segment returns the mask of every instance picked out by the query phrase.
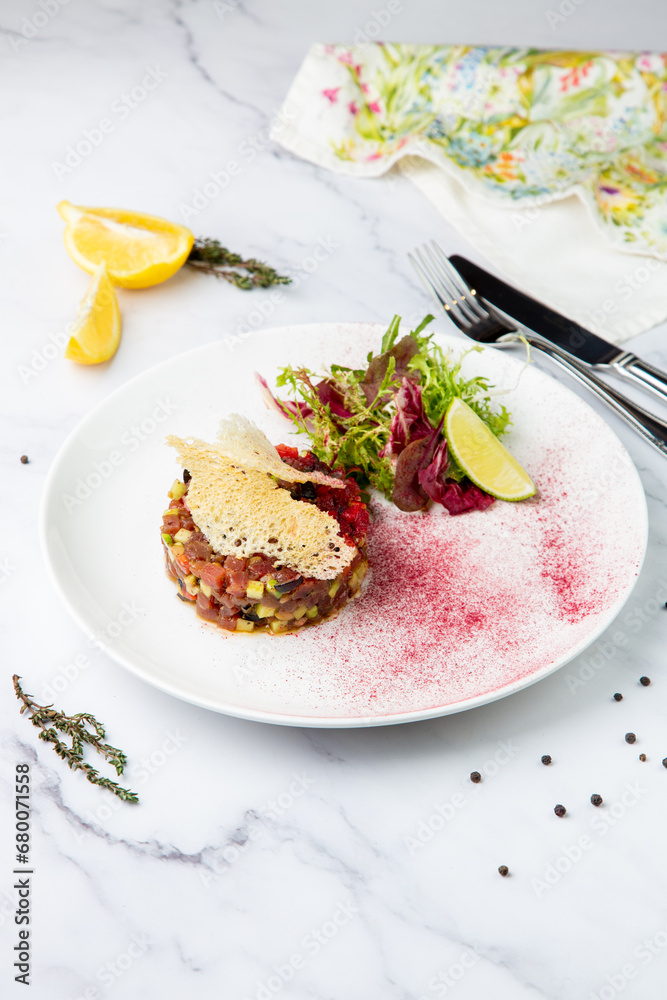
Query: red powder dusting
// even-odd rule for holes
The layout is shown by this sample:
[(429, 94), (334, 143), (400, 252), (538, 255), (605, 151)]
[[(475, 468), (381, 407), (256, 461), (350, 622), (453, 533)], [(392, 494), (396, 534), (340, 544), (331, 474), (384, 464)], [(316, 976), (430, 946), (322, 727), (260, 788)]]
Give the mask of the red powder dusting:
[[(474, 360), (474, 372), (489, 375), (494, 385), (516, 387), (505, 401), (513, 416), (509, 448), (538, 484), (539, 496), (517, 504), (498, 502), (485, 511), (451, 517), (441, 508), (422, 514), (404, 514), (382, 501), (374, 502), (369, 541), (370, 573), (362, 598), (349, 604), (337, 619), (280, 642), (280, 655), (272, 657), (270, 669), (248, 685), (259, 703), (265, 704), (270, 687), (272, 706), (294, 715), (343, 719), (384, 718), (467, 704), (472, 699), (506, 691), (541, 674), (583, 649), (611, 619), (636, 576), (643, 555), (645, 526), (643, 502), (632, 465), (603, 421), (557, 383), (528, 368), (519, 376), (517, 362), (491, 351)], [(309, 328), (294, 349), (294, 360), (320, 371), (335, 342), (335, 361), (358, 368), (369, 350), (377, 350), (378, 330), (351, 332), (344, 325), (319, 337)]]
[(594, 632), (600, 615), (613, 603), (626, 580), (614, 578), (614, 551), (600, 544), (599, 507), (577, 504), (575, 491), (544, 455), (541, 471), (534, 468), (541, 495), (518, 504), (497, 503), (487, 510), (454, 517), (435, 507), (425, 514), (405, 514), (381, 500), (374, 502), (369, 540), (370, 578), (362, 598), (346, 608), (338, 619), (298, 637), (299, 674), (309, 660), (318, 663), (309, 680), (324, 702), (339, 704), (341, 715), (367, 713), (376, 715), (448, 705), (500, 689), (548, 667)]

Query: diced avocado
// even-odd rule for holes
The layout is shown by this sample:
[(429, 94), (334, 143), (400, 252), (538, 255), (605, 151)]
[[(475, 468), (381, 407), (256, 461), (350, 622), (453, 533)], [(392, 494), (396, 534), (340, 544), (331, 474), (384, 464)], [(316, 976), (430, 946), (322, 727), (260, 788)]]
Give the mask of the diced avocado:
[(246, 594), (249, 599), (258, 600), (264, 595), (264, 584), (260, 581), (250, 581), (247, 586), (246, 590)]
[(184, 546), (180, 543), (176, 543), (171, 546), (170, 554), (175, 557), (180, 556), (184, 554)]
[(315, 606), (312, 608), (307, 610), (306, 613), (307, 617), (312, 618), (316, 617), (318, 614), (318, 608), (319, 607)]
[(197, 582), (196, 578), (192, 573), (184, 578), (184, 582), (186, 589), (190, 595), (194, 596), (198, 593)]
[(254, 624), (252, 621), (248, 621), (239, 618), (236, 623), (236, 631), (247, 632), (254, 632)]
[(307, 609), (305, 605), (301, 605), (293, 613), (293, 618), (298, 619), (303, 618), (307, 613)]
[(161, 536), (166, 545), (171, 546), (173, 545), (173, 540), (172, 536), (168, 533), (162, 533), (162, 535)]
[(259, 618), (265, 618), (270, 617), (274, 614), (274, 609), (258, 602), (253, 609), (255, 614)]
[(192, 531), (182, 528), (175, 533), (174, 538), (175, 541), (182, 543), (188, 542), (193, 533)]
[(200, 580), (199, 587), (202, 593), (208, 598), (210, 598), (212, 594), (212, 588), (204, 582)]
[(178, 508), (170, 508), (164, 511), (162, 516), (175, 515), (179, 514), (180, 512)]
[(179, 500), (187, 491), (187, 487), (180, 479), (176, 479), (173, 484), (170, 491), (169, 490), (168, 496), (174, 500)]
[(340, 587), (340, 580), (336, 578), (329, 587), (328, 594), (329, 597), (334, 597), (338, 591)]
[(266, 589), (268, 593), (275, 597), (279, 598), (281, 595), (275, 589), (277, 582), (274, 578), (269, 578), (266, 584)]
[(286, 630), (288, 626), (286, 622), (278, 621), (273, 620), (269, 625), (270, 630), (275, 633), (278, 633)]

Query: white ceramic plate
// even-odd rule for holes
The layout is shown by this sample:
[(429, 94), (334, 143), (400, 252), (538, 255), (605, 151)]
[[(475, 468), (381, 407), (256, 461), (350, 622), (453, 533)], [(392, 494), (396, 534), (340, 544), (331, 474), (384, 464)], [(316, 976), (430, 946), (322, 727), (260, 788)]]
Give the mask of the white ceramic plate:
[[(306, 438), (292, 436), (289, 422), (265, 409), (252, 375), (258, 369), (270, 382), (287, 362), (320, 370), (332, 362), (361, 366), (369, 350), (378, 350), (384, 327), (370, 324), (316, 324), (263, 331), (232, 348), (217, 342), (175, 357), (128, 382), (87, 415), (62, 447), (48, 478), (42, 508), (41, 529), (44, 552), (58, 590), (77, 621), (117, 661), (148, 682), (180, 698), (223, 713), (280, 724), (328, 727), (368, 726), (418, 720), (461, 711), (510, 694), (550, 674), (594, 641), (618, 613), (635, 583), (646, 549), (647, 517), (643, 488), (626, 450), (602, 419), (574, 394), (539, 371), (491, 348), (465, 358), (465, 372), (483, 374), (509, 393), (499, 398), (514, 415), (507, 445), (537, 482), (540, 496), (517, 504), (496, 502), (486, 511), (451, 517), (440, 507), (426, 514), (405, 514), (378, 500), (369, 537), (371, 572), (363, 595), (332, 622), (287, 636), (228, 634), (197, 618), (193, 608), (177, 599), (174, 585), (164, 573), (159, 531), (168, 489), (179, 471), (173, 451), (163, 443), (167, 433), (213, 439), (220, 416), (239, 411), (256, 421), (273, 441), (307, 445)], [(441, 335), (440, 341), (459, 355), (462, 341)]]

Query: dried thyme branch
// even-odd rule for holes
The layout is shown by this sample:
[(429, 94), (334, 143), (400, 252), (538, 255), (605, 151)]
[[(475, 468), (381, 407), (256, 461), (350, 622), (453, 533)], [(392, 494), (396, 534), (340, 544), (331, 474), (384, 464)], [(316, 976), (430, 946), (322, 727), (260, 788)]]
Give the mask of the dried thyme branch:
[[(40, 729), (39, 739), (52, 743), (57, 754), (66, 761), (72, 770), (82, 770), (89, 781), (111, 791), (124, 801), (135, 803), (139, 802), (137, 794), (122, 787), (108, 778), (103, 776), (83, 759), (84, 746), (89, 745), (114, 767), (118, 775), (122, 775), (127, 762), (125, 754), (120, 750), (102, 742), (106, 735), (104, 727), (90, 714), (82, 712), (69, 717), (62, 712), (54, 709), (52, 705), (40, 706), (20, 687), (20, 675), (13, 675), (13, 683), (16, 696), (23, 703), (19, 713), (28, 713), (31, 722)], [(62, 733), (71, 738), (71, 746), (60, 740), (58, 733)]]
[(196, 239), (186, 261), (187, 264), (205, 273), (213, 274), (229, 282), (242, 289), (249, 290), (255, 287), (269, 287), (273, 285), (292, 283), (290, 277), (281, 275), (271, 267), (254, 258), (243, 259), (241, 255), (233, 253), (225, 248), (215, 239)]

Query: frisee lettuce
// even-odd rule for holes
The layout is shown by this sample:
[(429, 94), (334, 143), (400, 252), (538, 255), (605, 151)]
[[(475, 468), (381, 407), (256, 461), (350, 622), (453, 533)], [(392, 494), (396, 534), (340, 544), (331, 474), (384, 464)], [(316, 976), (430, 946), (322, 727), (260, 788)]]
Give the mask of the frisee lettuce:
[[(330, 465), (341, 465), (353, 474), (362, 488), (370, 485), (391, 499), (394, 482), (394, 463), (391, 457), (382, 454), (390, 439), (390, 426), (396, 412), (394, 397), (405, 374), (418, 381), (421, 387), (424, 412), (433, 429), (438, 426), (452, 398), (458, 396), (471, 407), (499, 438), (511, 422), (510, 415), (503, 405), (497, 410), (492, 407), (492, 385), (481, 375), (466, 380), (461, 374), (462, 361), (469, 353), (483, 350), (474, 345), (455, 362), (424, 330), (434, 318), (429, 314), (414, 331), (397, 342), (401, 317), (394, 317), (383, 338), (379, 356), (369, 352), (367, 369), (355, 369), (333, 364), (328, 372), (317, 374), (305, 368), (283, 367), (277, 379), (277, 387), (289, 387), (295, 402), (306, 405), (296, 406), (289, 412), (282, 410), (296, 425), (298, 431), (311, 437), (311, 449), (318, 458)], [(450, 453), (446, 476), (459, 483), (466, 476)], [(326, 380), (328, 401), (323, 401), (317, 389)]]

